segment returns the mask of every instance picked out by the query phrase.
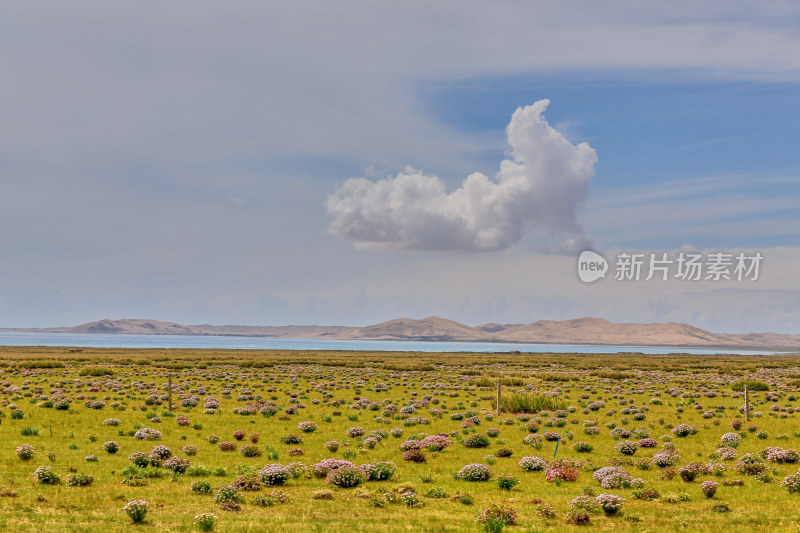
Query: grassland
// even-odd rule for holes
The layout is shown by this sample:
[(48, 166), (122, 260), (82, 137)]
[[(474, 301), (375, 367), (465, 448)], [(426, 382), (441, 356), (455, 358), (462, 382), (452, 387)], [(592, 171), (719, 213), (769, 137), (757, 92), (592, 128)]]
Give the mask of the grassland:
[[(131, 531), (132, 522), (121, 509), (129, 500), (149, 501), (147, 520), (134, 528), (146, 531), (196, 531), (194, 516), (209, 511), (220, 517), (215, 531), (424, 532), (483, 531), (476, 518), (491, 503), (514, 508), (518, 518), (505, 532), (608, 530), (643, 531), (792, 531), (800, 528), (799, 496), (780, 484), (799, 469), (792, 451), (800, 448), (800, 356), (528, 354), (466, 354), (177, 350), (123, 350), (1, 347), (0, 434), (0, 528), (10, 531)], [(345, 459), (357, 465), (390, 462), (398, 467), (390, 480), (366, 482), (355, 488), (337, 488), (295, 466), (301, 475), (278, 487), (263, 487), (253, 482), (261, 468), (270, 463), (315, 465), (328, 458)], [(626, 500), (618, 515), (590, 512), (588, 526), (570, 524), (565, 518), (577, 496), (614, 494)], [(192, 463), (182, 476), (164, 466), (134, 467), (128, 457), (137, 452), (150, 453), (159, 444)], [(440, 451), (422, 450), (425, 462), (404, 461), (401, 444), (412, 438), (440, 434), (452, 443)], [(595, 470), (611, 465), (622, 467), (643, 486), (607, 489), (592, 477)], [(545, 470), (558, 466), (577, 471), (577, 481), (547, 481), (545, 471), (527, 472), (517, 464), (525, 456), (546, 460)], [(258, 490), (240, 492), (244, 500), (238, 511), (225, 511), (213, 500), (220, 487), (234, 483)], [(483, 483), (453, 478), (467, 464), (487, 464), (494, 477)], [(40, 466), (50, 466), (60, 479), (58, 484), (41, 484), (31, 475)], [(638, 442), (654, 438), (656, 447), (640, 447), (627, 456), (614, 449), (623, 441)], [(677, 463), (664, 469), (653, 464), (653, 456), (673, 446)], [(744, 421), (741, 385), (749, 382), (751, 391), (752, 420)], [(735, 450), (718, 450), (722, 435), (736, 433), (741, 442)], [(691, 482), (683, 481), (678, 469), (697, 462), (700, 474)], [(161, 432), (160, 441), (139, 440), (132, 435), (144, 427)], [(461, 442), (475, 435), (488, 435), (488, 447), (470, 448)], [(511, 490), (502, 490), (495, 481), (504, 473), (520, 479)], [(66, 478), (84, 473), (94, 479), (88, 486), (69, 486)], [(716, 495), (708, 499), (699, 488), (704, 480), (718, 483)], [(189, 487), (202, 479), (212, 486), (211, 494), (197, 494)], [(502, 413), (496, 414), (496, 382), (503, 385)], [(33, 457), (24, 461), (16, 452), (25, 443), (33, 447)], [(211, 435), (236, 445), (235, 451), (222, 451)], [(763, 467), (737, 466), (751, 453)], [(245, 457), (239, 452), (250, 444), (258, 449), (259, 457)], [(683, 423), (697, 430), (682, 438), (674, 432)], [(110, 440), (119, 444), (119, 452), (110, 455), (103, 447)], [(283, 444), (289, 434), (302, 436), (303, 444)], [(174, 409), (170, 412), (167, 382), (172, 379)], [(302, 432), (300, 422), (314, 422), (316, 431)], [(545, 433), (557, 434), (561, 441), (538, 441)], [(347, 436), (352, 427), (364, 428), (365, 436)], [(342, 444), (335, 453), (323, 446), (333, 440)], [(182, 452), (185, 446), (197, 446), (196, 456)], [(118, 426), (103, 424), (108, 419), (120, 419)], [(576, 451), (579, 441), (592, 451)]]

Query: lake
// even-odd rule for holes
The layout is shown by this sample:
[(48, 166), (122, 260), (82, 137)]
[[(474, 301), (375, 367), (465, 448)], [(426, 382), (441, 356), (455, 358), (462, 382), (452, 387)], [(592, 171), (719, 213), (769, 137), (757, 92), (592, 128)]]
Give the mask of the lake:
[(585, 345), (475, 342), (393, 341), (308, 339), (296, 339), (242, 336), (133, 335), (54, 333), (0, 332), (0, 346), (56, 346), (114, 348), (192, 348), (223, 349), (306, 350), (322, 351), (327, 350), (434, 352), (506, 352), (513, 351), (543, 353), (607, 353), (630, 352), (650, 354), (677, 353), (702, 354), (735, 353), (740, 354), (770, 354), (775, 352), (751, 350), (728, 350), (674, 347), (644, 347)]

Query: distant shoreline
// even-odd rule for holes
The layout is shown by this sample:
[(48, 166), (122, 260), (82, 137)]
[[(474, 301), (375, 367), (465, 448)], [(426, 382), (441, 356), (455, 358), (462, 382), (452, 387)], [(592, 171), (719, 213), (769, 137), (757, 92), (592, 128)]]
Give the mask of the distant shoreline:
[(362, 327), (338, 326), (297, 326), (188, 325), (145, 319), (105, 319), (71, 327), (37, 328), (0, 328), (0, 333), (23, 333), (35, 335), (68, 334), (93, 335), (143, 335), (163, 337), (180, 336), (267, 339), (292, 339), (346, 341), (485, 343), (500, 345), (561, 345), (642, 348), (731, 350), (795, 352), (800, 350), (800, 335), (772, 333), (715, 333), (688, 324), (674, 323), (613, 323), (600, 318), (589, 317), (560, 321), (544, 320), (523, 324), (506, 324), (490, 323), (474, 327), (444, 318), (433, 316), (421, 319), (401, 318)]
[(254, 350), (419, 352), (459, 352), (497, 354), (574, 353), (601, 354), (625, 353), (650, 355), (669, 354), (756, 354), (765, 355), (794, 353), (798, 350), (783, 349), (718, 346), (672, 346), (542, 342), (530, 343), (401, 339), (336, 339), (314, 338), (283, 338), (260, 335), (197, 335), (116, 333), (112, 334), (0, 331), (0, 346), (15, 347), (37, 347), (135, 349), (187, 349)]
[[(48, 331), (40, 329), (24, 329), (0, 328), (0, 333), (34, 333), (52, 335), (66, 334), (77, 335), (148, 335), (156, 337), (229, 337), (277, 339), (302, 341), (307, 340), (354, 341), (379, 342), (411, 342), (472, 343), (477, 344), (481, 343), (504, 344), (514, 345), (519, 344), (565, 345), (611, 347), (669, 349), (677, 348), (696, 349), (728, 350), (745, 349), (749, 351), (772, 351), (786, 353), (800, 352), (800, 346), (796, 349), (784, 347), (749, 345), (697, 345), (685, 344), (661, 345), (632, 343), (624, 345), (609, 343), (572, 342), (539, 341), (535, 342), (522, 342), (498, 339), (489, 340), (473, 339), (439, 338), (417, 337), (329, 339), (322, 337), (286, 337), (264, 334), (205, 333), (198, 333), (186, 334), (161, 332), (147, 333), (139, 333), (129, 332), (113, 333), (95, 332), (79, 333), (56, 331)], [(500, 353), (512, 353), (510, 352), (496, 352)]]

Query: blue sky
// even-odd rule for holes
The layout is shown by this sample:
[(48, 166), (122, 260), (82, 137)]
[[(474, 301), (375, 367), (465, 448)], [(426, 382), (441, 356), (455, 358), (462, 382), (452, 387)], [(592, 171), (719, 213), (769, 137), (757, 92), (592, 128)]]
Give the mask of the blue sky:
[[(800, 115), (800, 8), (793, 2), (675, 2), (658, 6), (629, 1), (595, 2), (292, 2), (203, 4), (81, 1), (2, 4), (0, 12), (0, 182), (0, 250), (0, 327), (68, 325), (104, 318), (140, 317), (191, 323), (288, 324), (369, 324), (401, 316), (441, 315), (471, 324), (598, 316), (617, 321), (680, 321), (719, 331), (766, 330), (800, 332), (800, 160), (795, 146)], [(765, 257), (764, 278), (753, 284), (579, 284), (575, 274), (576, 251), (589, 245), (601, 251), (761, 250)]]
[[(665, 73), (652, 73), (656, 80), (648, 80), (648, 73), (627, 73), (604, 73), (600, 75), (549, 75), (504, 79), (460, 80), (421, 88), (433, 114), (446, 123), (463, 130), (488, 131), (502, 136), (506, 116), (518, 106), (545, 97), (553, 101), (547, 118), (571, 138), (589, 141), (600, 157), (592, 184), (593, 194), (624, 195), (626, 190), (683, 182), (716, 180), (713, 185), (685, 192), (685, 197), (713, 202), (727, 193), (762, 199), (796, 197), (800, 191), (800, 161), (796, 154), (796, 124), (800, 124), (800, 92), (796, 83), (710, 80), (671, 82)], [(767, 247), (800, 244), (800, 210), (778, 207), (752, 215), (736, 214), (736, 220), (772, 221), (790, 231), (761, 232), (752, 236), (724, 230), (691, 242), (698, 247)], [(598, 236), (598, 245), (675, 249), (689, 236), (679, 233), (644, 242), (623, 236)], [(496, 149), (485, 154), (488, 168), (503, 154)]]

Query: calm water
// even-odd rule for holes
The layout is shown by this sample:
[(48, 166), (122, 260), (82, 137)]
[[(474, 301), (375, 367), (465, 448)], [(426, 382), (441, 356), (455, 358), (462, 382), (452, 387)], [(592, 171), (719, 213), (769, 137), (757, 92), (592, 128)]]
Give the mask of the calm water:
[(602, 353), (635, 352), (650, 354), (675, 353), (705, 354), (724, 353), (751, 354), (768, 354), (774, 352), (766, 351), (696, 349), (668, 347), (640, 347), (507, 343), (477, 342), (376, 341), (360, 340), (291, 339), (261, 337), (231, 336), (128, 335), (100, 334), (44, 333), (0, 332), (0, 346), (64, 346), (110, 348), (187, 348), (242, 349), (321, 350), (404, 351), (429, 352), (505, 352), (516, 350), (523, 352), (558, 353), (576, 352), (583, 353)]

